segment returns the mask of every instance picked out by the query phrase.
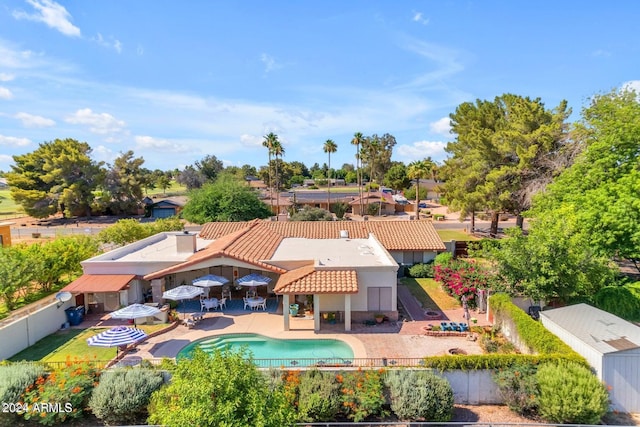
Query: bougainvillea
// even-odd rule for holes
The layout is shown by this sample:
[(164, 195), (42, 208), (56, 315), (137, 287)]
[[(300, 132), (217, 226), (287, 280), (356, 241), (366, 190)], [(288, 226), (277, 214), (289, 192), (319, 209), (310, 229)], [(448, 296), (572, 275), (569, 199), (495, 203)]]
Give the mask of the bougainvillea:
[(470, 307), (475, 307), (475, 297), (478, 290), (490, 288), (492, 282), (494, 278), (487, 268), (483, 267), (473, 260), (463, 259), (453, 259), (444, 264), (434, 266), (434, 277), (436, 281), (440, 282), (446, 292), (460, 300), (465, 297)]

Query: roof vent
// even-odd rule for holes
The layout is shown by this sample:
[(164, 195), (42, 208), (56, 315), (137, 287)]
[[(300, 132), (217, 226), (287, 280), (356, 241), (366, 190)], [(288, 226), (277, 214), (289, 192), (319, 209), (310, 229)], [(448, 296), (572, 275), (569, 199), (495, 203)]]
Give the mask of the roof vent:
[(340, 230), (339, 235), (341, 236), (339, 237), (345, 239), (349, 238), (349, 234), (348, 230)]

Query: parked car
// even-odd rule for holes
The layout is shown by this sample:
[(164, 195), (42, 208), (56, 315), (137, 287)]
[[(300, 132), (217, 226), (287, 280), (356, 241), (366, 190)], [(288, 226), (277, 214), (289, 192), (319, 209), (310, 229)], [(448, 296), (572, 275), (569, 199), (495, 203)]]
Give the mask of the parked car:
[(427, 204), (423, 202), (422, 202), (418, 204), (419, 208), (423, 208), (425, 209), (427, 208)]

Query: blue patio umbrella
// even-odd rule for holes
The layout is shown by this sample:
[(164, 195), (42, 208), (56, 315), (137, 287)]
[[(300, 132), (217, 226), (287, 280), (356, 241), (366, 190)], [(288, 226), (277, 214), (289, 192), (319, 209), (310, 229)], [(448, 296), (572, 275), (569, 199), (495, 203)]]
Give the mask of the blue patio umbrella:
[(88, 346), (114, 347), (118, 347), (138, 342), (146, 338), (147, 334), (142, 330), (135, 328), (122, 326), (118, 326), (102, 332), (87, 339)]
[(161, 310), (155, 307), (136, 303), (115, 311), (111, 313), (111, 317), (115, 319), (134, 319), (153, 316), (161, 312)]
[(226, 277), (210, 274), (194, 279), (192, 283), (194, 286), (203, 287), (208, 287), (221, 286), (229, 282), (229, 281)]
[(261, 275), (256, 273), (252, 273), (237, 280), (237, 283), (243, 286), (253, 287), (260, 286), (264, 286), (273, 280), (266, 276)]

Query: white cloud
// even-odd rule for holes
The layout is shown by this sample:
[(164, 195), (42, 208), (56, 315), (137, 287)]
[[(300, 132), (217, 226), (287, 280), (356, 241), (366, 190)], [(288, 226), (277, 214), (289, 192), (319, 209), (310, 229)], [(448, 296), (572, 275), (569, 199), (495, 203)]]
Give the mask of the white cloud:
[(408, 161), (420, 160), (430, 156), (435, 161), (441, 161), (447, 157), (445, 150), (447, 143), (440, 141), (419, 141), (407, 146), (406, 144), (398, 146), (396, 150), (399, 156)]
[(0, 81), (12, 81), (15, 77), (14, 75), (5, 73), (0, 73)]
[(0, 164), (8, 164), (13, 162), (13, 160), (12, 156), (8, 155), (0, 154)]
[(182, 144), (165, 139), (148, 136), (136, 136), (135, 140), (137, 147), (142, 150), (150, 150), (168, 152), (187, 152), (191, 150), (186, 144)]
[(0, 99), (3, 99), (8, 100), (13, 98), (13, 96), (12, 92), (8, 89), (4, 87), (0, 86)]
[(111, 36), (110, 35), (109, 40), (105, 40), (102, 34), (98, 33), (97, 36), (92, 38), (91, 40), (102, 46), (110, 49), (114, 49), (117, 53), (122, 53), (122, 43), (118, 40)]
[(282, 68), (282, 65), (276, 62), (275, 58), (265, 53), (263, 53), (260, 58), (261, 62), (265, 65), (265, 71), (266, 73)]
[(434, 64), (433, 70), (419, 75), (407, 84), (400, 86), (410, 88), (422, 88), (428, 85), (440, 84), (449, 77), (463, 71), (464, 67), (458, 58), (460, 54), (458, 51), (439, 45), (413, 38), (405, 37), (404, 41), (403, 48), (416, 54), (421, 57), (430, 61)]
[(428, 18), (424, 18), (423, 14), (420, 12), (414, 12), (414, 14), (412, 20), (423, 25), (427, 25), (429, 24), (429, 20)]
[(624, 83), (623, 82), (622, 89), (625, 90), (633, 90), (640, 95), (640, 80), (631, 80), (633, 81), (628, 81)]
[(450, 134), (451, 127), (450, 124), (450, 117), (444, 117), (429, 124), (430, 130), (435, 133), (447, 136)]
[(21, 112), (14, 115), (14, 119), (15, 118), (21, 121), (23, 126), (29, 128), (35, 128), (50, 127), (55, 125), (56, 123), (54, 120), (39, 116), (23, 112)]
[(88, 125), (91, 132), (99, 134), (106, 134), (110, 133), (121, 132), (125, 126), (125, 122), (117, 119), (108, 113), (95, 113), (88, 108), (78, 110), (72, 115), (67, 117), (65, 121), (69, 123), (76, 124)]
[(81, 30), (70, 22), (71, 16), (65, 8), (65, 7), (51, 0), (26, 0), (36, 11), (36, 13), (30, 14), (23, 11), (14, 11), (13, 16), (17, 19), (25, 19), (44, 23), (51, 28), (56, 30), (67, 36), (79, 37), (81, 34)]
[(240, 137), (240, 141), (242, 145), (250, 147), (258, 147), (262, 146), (262, 142), (263, 138), (261, 136), (257, 136), (248, 134), (242, 134)]
[(30, 140), (26, 138), (20, 138), (16, 137), (6, 136), (0, 134), (0, 145), (11, 146), (26, 146), (32, 143)]

